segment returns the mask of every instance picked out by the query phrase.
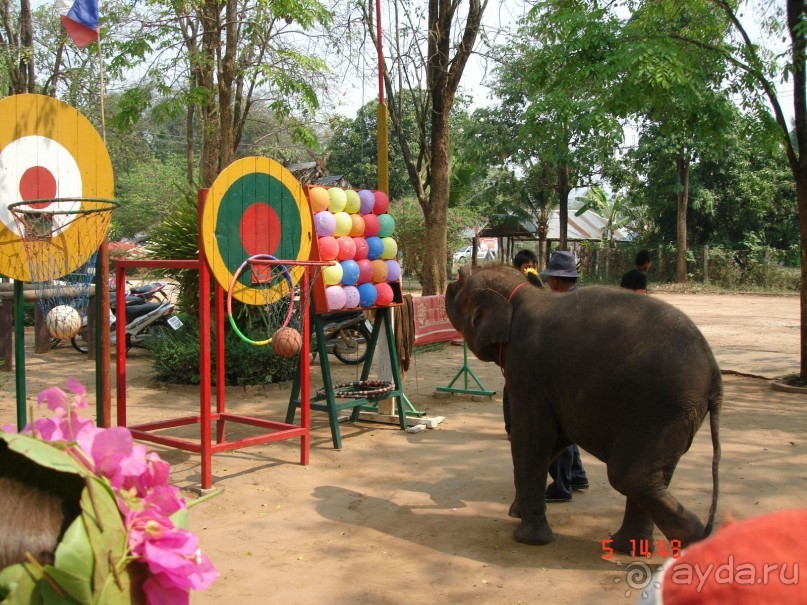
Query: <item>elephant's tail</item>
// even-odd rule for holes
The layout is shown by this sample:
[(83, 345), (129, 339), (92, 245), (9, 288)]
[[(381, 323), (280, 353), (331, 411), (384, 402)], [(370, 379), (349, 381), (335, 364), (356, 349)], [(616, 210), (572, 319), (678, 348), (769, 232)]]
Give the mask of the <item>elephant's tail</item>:
[(718, 369), (717, 382), (717, 387), (710, 398), (708, 409), (710, 417), (709, 423), (713, 449), (712, 471), (713, 487), (713, 491), (712, 500), (707, 521), (704, 532), (704, 537), (709, 536), (713, 529), (717, 508), (719, 485), (718, 471), (721, 454), (721, 448), (719, 436), (719, 423), (720, 411), (722, 403), (722, 382)]

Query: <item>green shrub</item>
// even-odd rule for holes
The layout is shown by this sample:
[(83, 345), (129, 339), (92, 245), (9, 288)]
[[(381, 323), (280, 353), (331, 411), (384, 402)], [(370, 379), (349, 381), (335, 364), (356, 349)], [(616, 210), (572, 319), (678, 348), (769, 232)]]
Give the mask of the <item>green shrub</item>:
[[(245, 342), (226, 325), (225, 330), (225, 384), (239, 386), (269, 384), (293, 380), (296, 368), (296, 358), (284, 359), (277, 356), (272, 350), (271, 346), (257, 346)], [(176, 332), (168, 331), (163, 335), (151, 342), (149, 347), (152, 353), (152, 367), (158, 380), (178, 384), (200, 384), (199, 355), (199, 330), (198, 321), (184, 319), (185, 325)], [(211, 358), (215, 365), (215, 334), (211, 334)], [(216, 378), (214, 369), (212, 378), (214, 385)]]

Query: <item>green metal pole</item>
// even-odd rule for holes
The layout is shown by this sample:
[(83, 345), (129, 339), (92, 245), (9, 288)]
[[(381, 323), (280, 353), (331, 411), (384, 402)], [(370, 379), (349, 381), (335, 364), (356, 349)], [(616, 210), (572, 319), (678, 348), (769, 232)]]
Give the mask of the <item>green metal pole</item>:
[(16, 368), (15, 373), (17, 418), (17, 427), (19, 431), (27, 424), (26, 402), (25, 359), (24, 314), (23, 282), (14, 279), (14, 284), (15, 326), (14, 351)]

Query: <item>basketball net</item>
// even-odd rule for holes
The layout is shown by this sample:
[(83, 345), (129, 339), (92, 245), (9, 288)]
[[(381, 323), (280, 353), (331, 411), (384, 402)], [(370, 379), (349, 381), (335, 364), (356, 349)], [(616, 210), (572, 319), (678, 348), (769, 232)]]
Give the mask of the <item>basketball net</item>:
[(8, 209), (14, 217), (18, 233), (23, 244), (32, 284), (52, 336), (64, 339), (73, 329), (54, 327), (53, 323), (58, 321), (55, 315), (49, 323), (48, 316), (56, 307), (68, 307), (75, 310), (80, 320), (76, 332), (81, 325), (81, 318), (86, 315), (91, 281), (95, 278), (95, 268), (98, 246), (105, 238), (111, 219), (111, 212), (118, 204), (110, 200), (72, 198), (66, 199), (32, 200), (8, 205)]

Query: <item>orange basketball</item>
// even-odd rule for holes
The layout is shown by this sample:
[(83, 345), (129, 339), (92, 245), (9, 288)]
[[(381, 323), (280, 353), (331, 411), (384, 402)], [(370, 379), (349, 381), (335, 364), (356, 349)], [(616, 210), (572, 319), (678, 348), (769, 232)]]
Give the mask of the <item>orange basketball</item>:
[(301, 349), (302, 341), (301, 335), (296, 329), (288, 327), (284, 327), (277, 330), (272, 337), (272, 346), (275, 353), (279, 356), (285, 358), (289, 358), (299, 354)]

